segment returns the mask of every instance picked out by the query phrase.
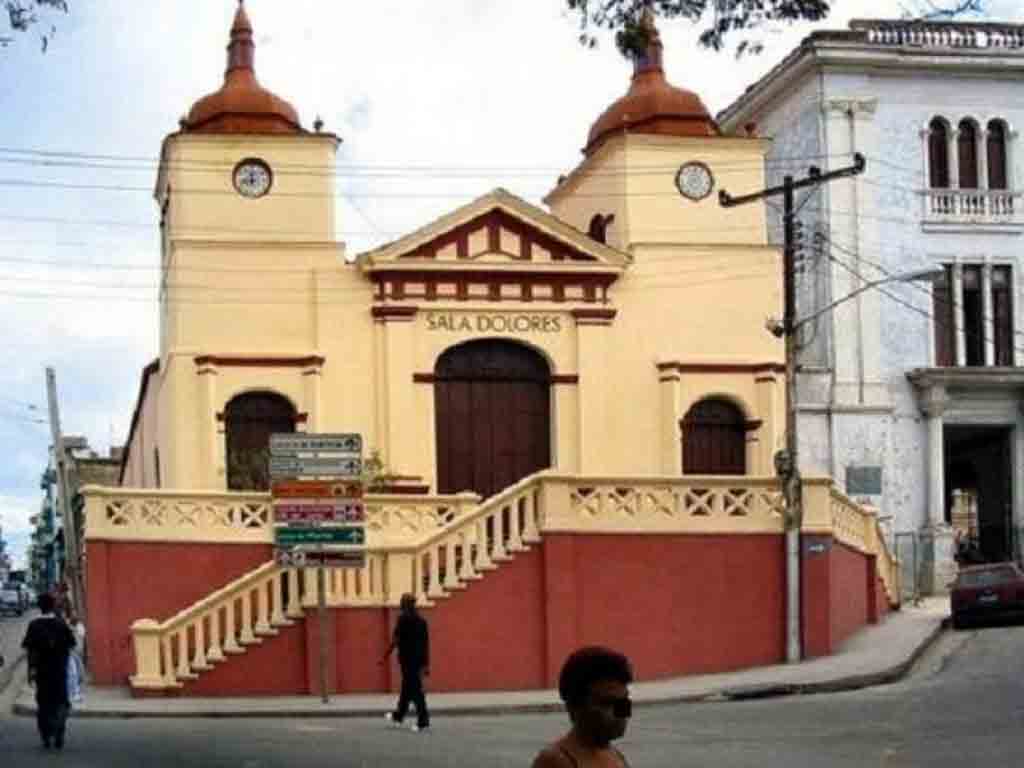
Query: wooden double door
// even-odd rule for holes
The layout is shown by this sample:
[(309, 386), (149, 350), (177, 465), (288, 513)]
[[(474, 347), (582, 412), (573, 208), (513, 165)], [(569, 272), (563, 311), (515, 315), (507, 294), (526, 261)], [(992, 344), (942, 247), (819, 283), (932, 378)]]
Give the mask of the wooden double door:
[(438, 485), (439, 493), (453, 493), (470, 490), (487, 498), (536, 471), (549, 467), (551, 462), (550, 407), (551, 371), (543, 357), (528, 347), (511, 342), (496, 340), (481, 340), (463, 343), (444, 352), (435, 366), (435, 397)]

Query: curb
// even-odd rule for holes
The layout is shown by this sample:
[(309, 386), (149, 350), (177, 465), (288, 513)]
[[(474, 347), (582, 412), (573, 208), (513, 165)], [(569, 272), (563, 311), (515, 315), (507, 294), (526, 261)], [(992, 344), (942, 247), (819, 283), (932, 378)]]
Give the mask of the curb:
[[(852, 691), (895, 683), (903, 679), (948, 626), (949, 622), (946, 618), (921, 641), (907, 659), (880, 672), (849, 676), (821, 682), (764, 684), (730, 688), (703, 693), (672, 696), (654, 699), (634, 699), (634, 708), (644, 708), (682, 704), (709, 704), (800, 695), (811, 695)], [(364, 719), (380, 717), (381, 707), (363, 707), (339, 711), (311, 707), (284, 711), (204, 709), (165, 712), (117, 710), (95, 711), (76, 711), (73, 707), (70, 717), (80, 719), (255, 719), (278, 718), (333, 719)], [(431, 706), (431, 714), (455, 717), (561, 713), (565, 708), (560, 702), (474, 706)], [(14, 703), (13, 713), (22, 716), (35, 716), (35, 707), (18, 701)]]
[(24, 652), (20, 652), (11, 662), (0, 669), (0, 694), (4, 693), (13, 680), (18, 670), (25, 658)]

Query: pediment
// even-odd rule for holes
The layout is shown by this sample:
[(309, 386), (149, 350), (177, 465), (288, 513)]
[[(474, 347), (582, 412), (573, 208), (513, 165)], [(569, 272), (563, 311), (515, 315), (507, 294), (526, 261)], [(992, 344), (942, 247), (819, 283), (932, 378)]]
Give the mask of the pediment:
[(398, 240), (361, 255), (358, 260), (366, 272), (403, 270), (458, 271), (590, 271), (620, 273), (631, 263), (631, 256), (595, 240), (547, 212), (503, 190), (498, 189)]

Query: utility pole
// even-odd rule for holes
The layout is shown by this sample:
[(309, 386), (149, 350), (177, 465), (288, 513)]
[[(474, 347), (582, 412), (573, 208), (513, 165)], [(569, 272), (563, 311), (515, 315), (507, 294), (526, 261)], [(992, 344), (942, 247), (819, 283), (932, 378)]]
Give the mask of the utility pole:
[(800, 530), (802, 523), (802, 489), (799, 469), (797, 439), (797, 338), (798, 322), (796, 316), (796, 214), (793, 195), (797, 189), (815, 187), (837, 179), (859, 175), (865, 170), (866, 162), (862, 154), (854, 153), (854, 165), (823, 174), (817, 167), (810, 167), (806, 178), (795, 180), (790, 174), (784, 177), (783, 184), (735, 198), (722, 189), (719, 194), (719, 203), (724, 207), (733, 207), (780, 195), (783, 199), (784, 242), (783, 247), (784, 312), (782, 327), (771, 331), (785, 338), (786, 418), (785, 450), (775, 454), (775, 467), (781, 482), (786, 511), (784, 517), (786, 572), (786, 632), (787, 662), (799, 662), (802, 658), (800, 598), (801, 592)]
[(64, 447), (60, 421), (54, 368), (46, 367), (46, 379), (50, 427), (56, 466), (56, 477), (63, 523), (65, 547), (65, 573), (70, 584), (71, 594), (75, 609), (80, 617), (85, 620), (86, 609), (80, 567), (80, 550), (78, 538), (78, 529), (70, 497), (70, 485), (68, 481), (67, 455)]

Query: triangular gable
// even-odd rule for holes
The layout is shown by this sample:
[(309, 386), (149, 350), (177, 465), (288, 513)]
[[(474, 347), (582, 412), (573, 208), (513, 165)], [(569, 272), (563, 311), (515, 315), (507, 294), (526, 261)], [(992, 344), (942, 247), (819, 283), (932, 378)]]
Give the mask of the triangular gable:
[(521, 268), (532, 266), (578, 266), (619, 271), (631, 263), (628, 255), (595, 240), (541, 209), (503, 190), (498, 189), (398, 240), (360, 256), (359, 260), (367, 271), (429, 264), (438, 268), (468, 269), (517, 265)]

